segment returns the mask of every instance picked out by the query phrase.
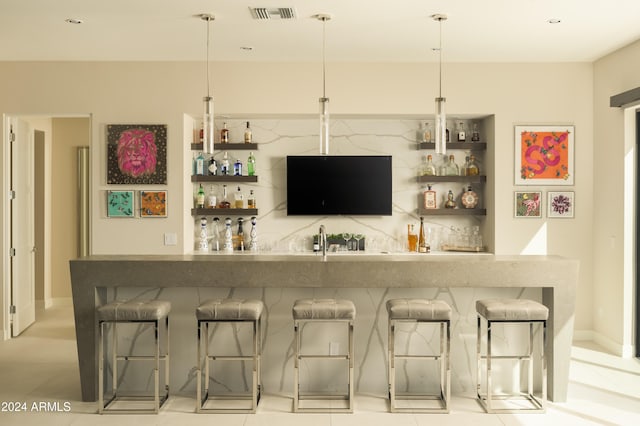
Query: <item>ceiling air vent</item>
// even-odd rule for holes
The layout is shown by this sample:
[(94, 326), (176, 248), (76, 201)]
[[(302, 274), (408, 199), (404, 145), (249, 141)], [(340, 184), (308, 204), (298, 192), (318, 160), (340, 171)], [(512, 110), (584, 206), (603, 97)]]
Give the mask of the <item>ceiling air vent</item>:
[(260, 20), (281, 19), (296, 19), (296, 12), (294, 8), (250, 8), (251, 13), (254, 19)]

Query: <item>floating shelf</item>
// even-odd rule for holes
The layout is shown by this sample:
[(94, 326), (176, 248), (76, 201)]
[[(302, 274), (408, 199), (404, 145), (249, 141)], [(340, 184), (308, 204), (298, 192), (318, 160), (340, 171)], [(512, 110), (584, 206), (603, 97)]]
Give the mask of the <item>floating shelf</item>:
[(443, 209), (430, 209), (418, 208), (418, 214), (426, 216), (433, 215), (453, 215), (486, 216), (486, 209), (467, 209), (463, 208), (449, 209), (441, 208)]
[(218, 182), (223, 183), (227, 182), (236, 183), (243, 183), (258, 182), (258, 176), (250, 176), (218, 175), (191, 175), (191, 182)]
[[(486, 150), (487, 146), (487, 142), (452, 142), (446, 144), (447, 150), (466, 150), (475, 151)], [(435, 150), (435, 143), (420, 142), (422, 143), (418, 143), (418, 150)]]
[(422, 183), (452, 182), (473, 183), (483, 183), (487, 180), (486, 176), (482, 175), (478, 175), (474, 176), (417, 176), (417, 182)]
[(191, 209), (191, 216), (219, 216), (221, 217), (227, 215), (235, 215), (258, 216), (258, 209), (247, 209), (225, 208), (217, 208), (213, 209), (207, 208), (195, 208)]
[[(214, 147), (216, 151), (237, 150), (258, 150), (258, 143), (215, 143)], [(203, 143), (191, 143), (191, 150), (198, 151), (203, 151)]]

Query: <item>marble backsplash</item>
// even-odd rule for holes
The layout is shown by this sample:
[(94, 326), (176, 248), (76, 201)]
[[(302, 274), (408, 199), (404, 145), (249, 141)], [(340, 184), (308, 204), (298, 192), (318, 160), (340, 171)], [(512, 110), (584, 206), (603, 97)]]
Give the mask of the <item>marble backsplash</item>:
[[(421, 195), (426, 186), (415, 180), (423, 157), (431, 153), (437, 166), (444, 161), (444, 157), (429, 151), (418, 150), (416, 145), (425, 122), (414, 119), (366, 118), (332, 118), (330, 155), (392, 155), (393, 161), (392, 180), (393, 216), (328, 216), (322, 217), (286, 216), (286, 155), (314, 155), (319, 153), (318, 119), (312, 118), (261, 119), (228, 119), (224, 121), (230, 130), (231, 142), (241, 142), (246, 120), (251, 122), (253, 140), (260, 148), (255, 152), (257, 183), (241, 184), (242, 191), (247, 194), (254, 189), (258, 210), (258, 232), (259, 246), (262, 251), (290, 252), (312, 250), (312, 236), (318, 232), (319, 225), (324, 224), (329, 234), (339, 234), (344, 232), (361, 233), (367, 237), (367, 251), (405, 252), (407, 244), (407, 224), (415, 224), (417, 232), (419, 221), (417, 209), (422, 200)], [(436, 252), (452, 227), (461, 229), (479, 226), (486, 246), (491, 250), (492, 238), (485, 231), (485, 216), (426, 216), (427, 237)], [(448, 190), (452, 190), (460, 207), (460, 195), (467, 186), (465, 181), (433, 184), (440, 204), (445, 200)], [(187, 236), (187, 247), (197, 248), (201, 217), (195, 217), (192, 244)], [(229, 149), (228, 154), (233, 162), (238, 157), (245, 166), (249, 152)], [(446, 154), (455, 154), (456, 161), (461, 168), (469, 151), (451, 150)], [(480, 195), (480, 206), (486, 207), (484, 188), (477, 184), (474, 189)], [(225, 151), (225, 145), (217, 143), (215, 159), (220, 161)], [(483, 151), (476, 152), (482, 174), (486, 174)], [(215, 215), (223, 221), (227, 215), (221, 210), (209, 217), (209, 233), (211, 234), (211, 220)], [(231, 182), (228, 186), (229, 197), (233, 197), (238, 185)], [(222, 184), (213, 184), (219, 198), (222, 193)], [(245, 217), (245, 235), (249, 232), (249, 217)], [(234, 233), (237, 229), (236, 216), (232, 216)], [(222, 127), (222, 121), (216, 120), (217, 129)], [(209, 193), (210, 185), (205, 183), (205, 193)], [(198, 187), (193, 184), (194, 195)], [(483, 132), (483, 122), (478, 120)], [(194, 154), (189, 151), (189, 159)]]
[[(294, 339), (291, 309), (295, 300), (310, 297), (322, 298), (327, 297), (351, 299), (355, 304), (357, 312), (354, 329), (355, 349), (355, 392), (383, 397), (387, 396), (387, 317), (385, 301), (392, 298), (407, 297), (435, 298), (446, 301), (453, 309), (451, 337), (451, 381), (453, 394), (473, 396), (475, 392), (476, 362), (476, 325), (475, 300), (489, 297), (508, 297), (541, 300), (541, 289), (512, 289), (430, 288), (420, 289), (398, 288), (377, 289), (233, 288), (150, 288), (146, 289), (118, 288), (109, 291), (109, 300), (148, 299), (170, 300), (172, 304), (170, 316), (170, 381), (172, 394), (195, 396), (196, 384), (196, 354), (197, 342), (195, 309), (198, 304), (210, 298), (255, 298), (264, 300), (261, 378), (264, 392), (292, 396)], [(313, 382), (313, 390), (330, 391), (346, 389), (346, 365), (341, 361), (315, 361), (301, 366), (302, 389), (307, 391)], [(438, 381), (437, 366), (433, 361), (411, 362), (397, 366), (398, 390), (436, 389)], [(211, 372), (212, 387), (217, 391), (243, 392), (250, 385), (252, 367), (250, 362), (219, 363)], [(408, 352), (438, 351), (438, 329), (428, 326), (405, 325), (397, 331), (396, 349)], [(225, 355), (249, 354), (250, 350), (250, 328), (245, 326), (218, 327), (211, 348)], [(312, 353), (329, 354), (329, 345), (337, 343), (340, 351), (346, 349), (346, 334), (344, 325), (330, 325), (327, 329), (304, 329), (304, 348)], [(151, 333), (137, 325), (120, 331), (119, 350), (127, 355), (151, 350)], [(119, 366), (120, 389), (147, 385), (152, 390), (152, 372), (149, 363), (139, 363)], [(515, 330), (495, 328), (494, 341), (513, 352), (526, 351), (523, 329)], [(497, 375), (504, 368), (515, 368), (510, 365), (497, 363), (493, 368)], [(505, 387), (515, 386), (513, 379), (505, 379), (498, 385)]]

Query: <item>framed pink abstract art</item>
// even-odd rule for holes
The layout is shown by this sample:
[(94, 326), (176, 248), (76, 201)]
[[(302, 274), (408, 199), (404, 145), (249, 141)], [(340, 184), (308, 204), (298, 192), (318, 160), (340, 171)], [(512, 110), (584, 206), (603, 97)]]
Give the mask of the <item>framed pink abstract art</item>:
[(574, 181), (574, 126), (546, 126), (515, 126), (515, 185), (573, 185)]
[(107, 184), (167, 184), (167, 125), (131, 125), (113, 124), (107, 126)]

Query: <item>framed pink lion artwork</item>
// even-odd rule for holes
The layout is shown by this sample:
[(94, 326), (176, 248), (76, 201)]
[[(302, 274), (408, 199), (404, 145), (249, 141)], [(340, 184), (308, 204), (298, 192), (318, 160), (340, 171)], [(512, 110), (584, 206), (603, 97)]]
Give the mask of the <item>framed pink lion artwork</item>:
[(167, 184), (167, 125), (146, 125), (140, 124), (136, 125), (110, 124), (107, 128), (107, 184)]
[(543, 125), (539, 126), (515, 126), (515, 185), (574, 185), (574, 127), (567, 125), (562, 126)]

